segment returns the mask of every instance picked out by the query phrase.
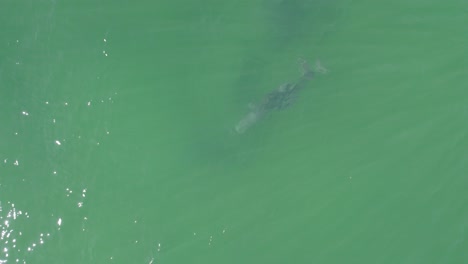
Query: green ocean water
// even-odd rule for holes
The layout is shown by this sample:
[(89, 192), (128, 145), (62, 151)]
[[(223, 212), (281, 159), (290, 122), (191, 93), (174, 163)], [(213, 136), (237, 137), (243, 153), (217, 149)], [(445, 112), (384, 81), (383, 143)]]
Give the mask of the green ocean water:
[[(0, 263), (360, 263), (468, 263), (468, 150), (468, 28), (468, 3), (464, 1), (350, 1), (275, 0), (229, 1), (118, 1), (1, 0), (0, 5)], [(272, 113), (240, 135), (233, 129), (249, 112), (249, 103), (256, 102), (285, 82), (296, 82), (301, 76), (298, 58), (307, 59), (312, 66), (317, 60), (329, 71), (309, 81), (292, 106)]]

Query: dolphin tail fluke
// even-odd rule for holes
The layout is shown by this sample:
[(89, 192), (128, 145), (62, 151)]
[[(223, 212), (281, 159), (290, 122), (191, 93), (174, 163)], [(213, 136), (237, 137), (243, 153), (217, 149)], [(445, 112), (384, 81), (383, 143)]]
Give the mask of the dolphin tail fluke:
[(322, 65), (320, 61), (321, 60), (317, 60), (314, 66), (314, 72), (315, 72), (319, 73), (324, 74), (328, 73), (329, 70)]
[(301, 58), (299, 58), (299, 63), (301, 68), (302, 76), (308, 79), (312, 79), (316, 73), (324, 74), (328, 72), (328, 68), (327, 70), (321, 63), (318, 59), (312, 68), (305, 59)]

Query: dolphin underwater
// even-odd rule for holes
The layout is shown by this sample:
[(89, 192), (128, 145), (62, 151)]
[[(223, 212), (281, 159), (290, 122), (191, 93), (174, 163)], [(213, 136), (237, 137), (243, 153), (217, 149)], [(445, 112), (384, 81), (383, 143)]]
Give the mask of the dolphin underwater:
[(299, 91), (303, 89), (306, 85), (315, 75), (315, 73), (326, 73), (328, 70), (321, 66), (318, 60), (313, 71), (306, 61), (302, 59), (299, 60), (302, 74), (296, 82), (292, 83), (285, 83), (275, 90), (269, 93), (256, 105), (250, 107), (251, 111), (244, 116), (235, 126), (235, 131), (239, 134), (243, 133), (274, 110), (283, 110), (292, 104), (295, 100)]

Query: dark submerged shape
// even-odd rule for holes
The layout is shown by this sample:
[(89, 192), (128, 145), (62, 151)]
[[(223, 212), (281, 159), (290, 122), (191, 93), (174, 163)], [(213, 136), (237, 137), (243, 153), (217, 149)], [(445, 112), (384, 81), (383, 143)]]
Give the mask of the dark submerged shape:
[(296, 83), (286, 83), (282, 85), (277, 89), (269, 93), (262, 99), (260, 103), (256, 106), (242, 119), (238, 123), (235, 127), (236, 133), (244, 133), (249, 128), (266, 115), (274, 110), (283, 110), (292, 104), (296, 100), (299, 91), (303, 89), (306, 85), (314, 76), (316, 72), (321, 73), (325, 73), (328, 71), (321, 66), (319, 62), (316, 63), (315, 68), (315, 72), (311, 70), (311, 69), (305, 60), (301, 59), (300, 63), (302, 74)]

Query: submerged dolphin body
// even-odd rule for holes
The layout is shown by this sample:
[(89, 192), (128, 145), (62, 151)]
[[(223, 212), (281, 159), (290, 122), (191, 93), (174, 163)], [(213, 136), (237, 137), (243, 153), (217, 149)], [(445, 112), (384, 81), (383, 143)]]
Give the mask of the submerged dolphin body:
[(235, 131), (240, 134), (244, 133), (246, 131), (252, 126), (268, 114), (274, 110), (281, 110), (287, 107), (294, 102), (299, 91), (303, 89), (310, 79), (311, 80), (316, 72), (325, 73), (327, 70), (321, 66), (318, 61), (315, 67), (315, 71), (312, 71), (305, 60), (301, 60), (302, 76), (294, 83), (285, 83), (275, 90), (266, 95), (257, 106), (253, 107), (251, 111), (239, 121), (235, 127)]

